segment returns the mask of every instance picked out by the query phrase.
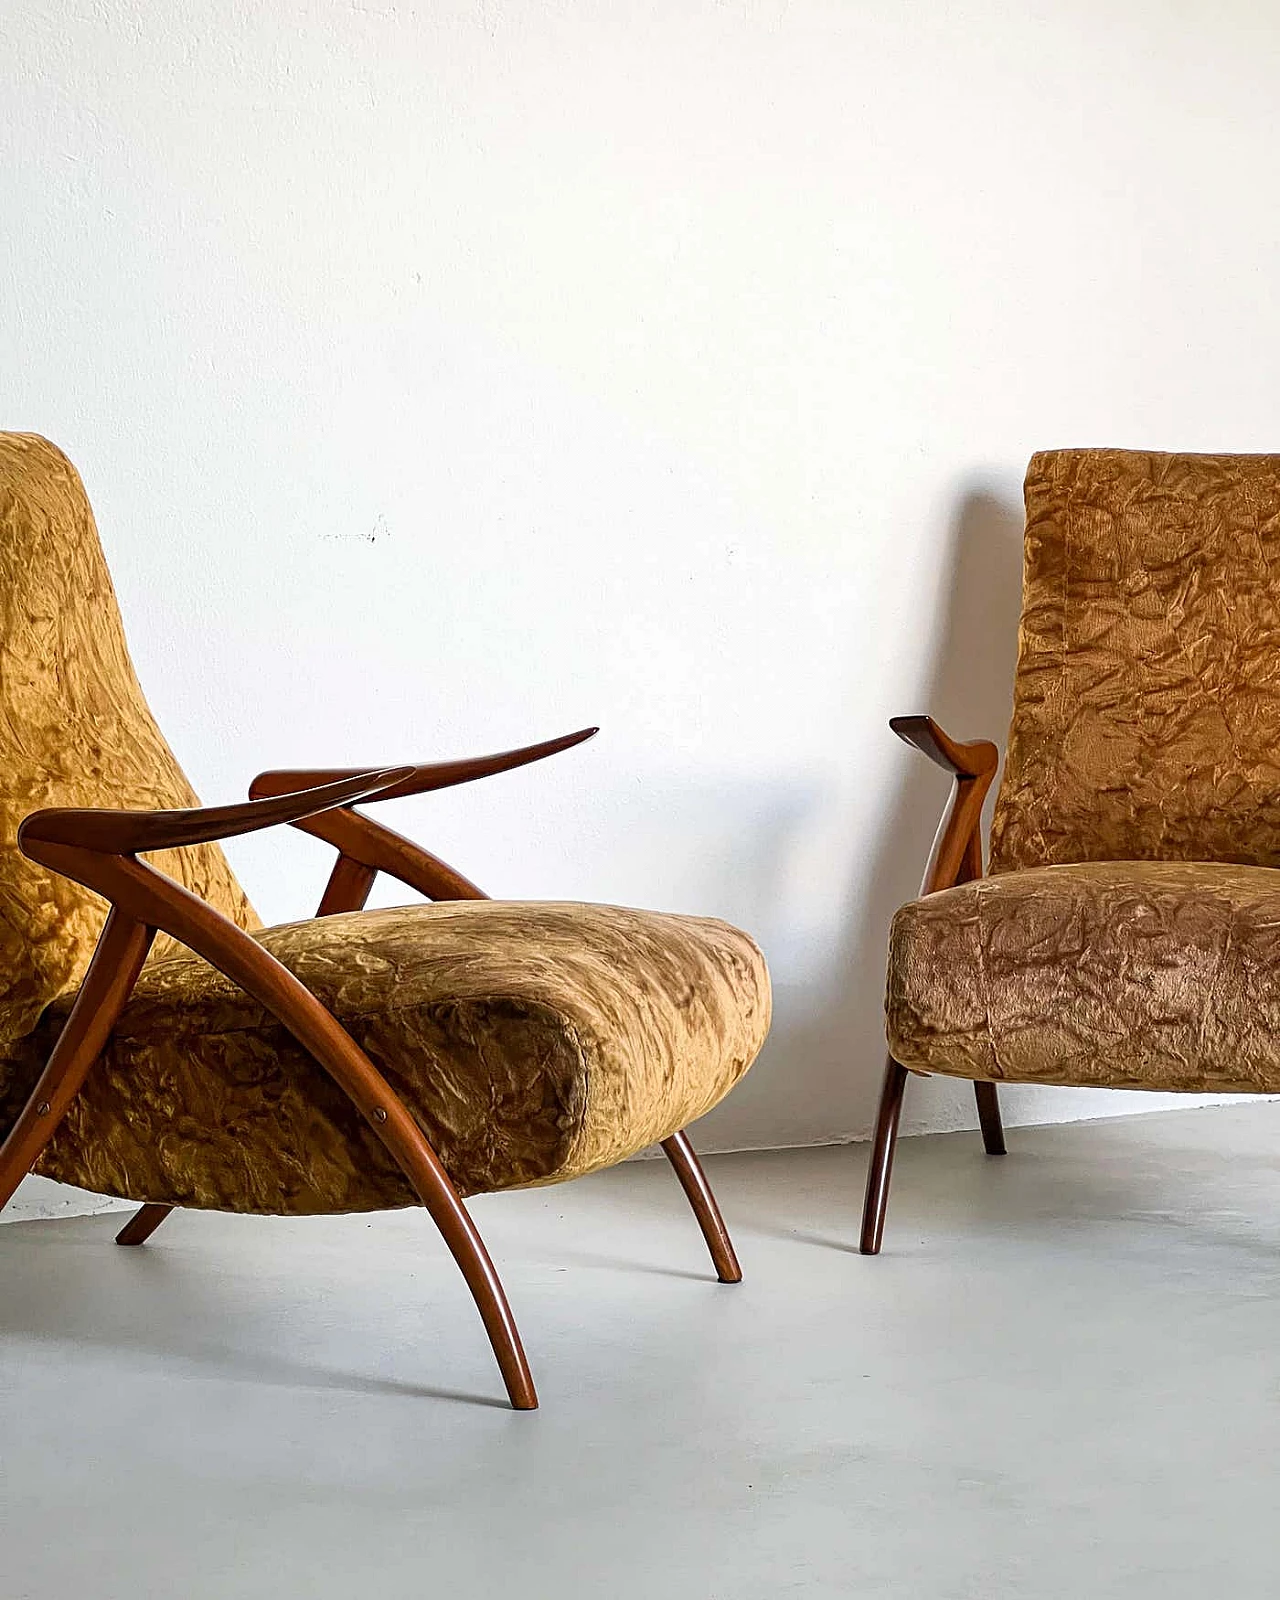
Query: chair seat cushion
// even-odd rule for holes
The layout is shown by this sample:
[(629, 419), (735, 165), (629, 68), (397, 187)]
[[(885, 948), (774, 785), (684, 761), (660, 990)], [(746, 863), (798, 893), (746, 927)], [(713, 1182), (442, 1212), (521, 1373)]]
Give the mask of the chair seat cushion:
[(1280, 870), (1240, 865), (1169, 862), (1111, 862), (1054, 866), (999, 874), (910, 902), (895, 917), (890, 942), (887, 1000), (888, 1037), (892, 1054), (906, 1067), (976, 1079), (1188, 1091), (1269, 1092), (1280, 1090)]
[[(473, 901), (349, 913), (264, 930), (253, 935), (333, 1011), (403, 1098), (463, 1194), (563, 1180), (603, 1167), (669, 1136), (710, 1109), (748, 1069), (769, 1029), (770, 991), (764, 959), (748, 936), (719, 921), (592, 905)], [(47, 1175), (109, 1194), (196, 1207), (270, 1213), (357, 1211), (411, 1204), (415, 1198), (375, 1135), (324, 1071), (257, 1003), (198, 958), (184, 955), (151, 961), (76, 1104), (37, 1169)], [(71, 1004), (69, 995), (54, 1003), (14, 1067), (30, 1083)]]

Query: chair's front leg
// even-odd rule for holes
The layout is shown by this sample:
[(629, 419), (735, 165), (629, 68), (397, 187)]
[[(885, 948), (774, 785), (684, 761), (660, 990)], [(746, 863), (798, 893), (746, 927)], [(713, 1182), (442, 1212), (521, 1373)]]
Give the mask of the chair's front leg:
[(878, 1255), (881, 1246), (898, 1128), (908, 1070), (890, 1056), (887, 1062), (868, 1169), (860, 1243), (860, 1252), (865, 1255)]
[(156, 930), (114, 908), (110, 912), (76, 1000), (45, 1067), (16, 1123), (0, 1148), (0, 1209), (6, 1204), (56, 1132), (104, 1046), (134, 986), (154, 939)]
[[(891, 718), (890, 729), (955, 778), (951, 800), (943, 814), (921, 884), (922, 897), (982, 877), (981, 812), (998, 764), (998, 750), (990, 741), (954, 742), (928, 717)], [(867, 1176), (859, 1250), (868, 1256), (880, 1253), (895, 1148), (908, 1070), (891, 1056), (887, 1060)], [(992, 1154), (1004, 1154), (1004, 1142), (995, 1084), (974, 1084), (985, 1149)]]
[[(44, 863), (109, 897), (115, 907), (147, 921), (138, 938), (127, 946), (128, 970), (108, 989), (105, 935), (63, 1036), (70, 1032), (80, 1010), (103, 988), (116, 1002), (105, 1025), (99, 1020), (82, 1034), (87, 1061), (78, 1081), (101, 1049), (148, 950), (154, 928), (159, 927), (205, 959), (259, 1002), (343, 1089), (390, 1154), (433, 1219), (472, 1293), (499, 1365), (513, 1408), (534, 1410), (538, 1402), (524, 1351), (503, 1289), (482, 1240), (445, 1169), (406, 1107), (372, 1062), (319, 1000), (259, 943), (184, 888), (132, 856), (102, 856), (70, 846), (53, 846), (42, 852)], [(104, 974), (99, 984), (94, 971), (99, 966)]]

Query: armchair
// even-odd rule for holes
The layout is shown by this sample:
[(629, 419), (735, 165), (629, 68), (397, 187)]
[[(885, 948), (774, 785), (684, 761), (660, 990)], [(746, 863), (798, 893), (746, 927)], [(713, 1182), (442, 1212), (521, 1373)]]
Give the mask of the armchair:
[(874, 1255), (881, 1247), (894, 1144), (907, 1073), (944, 1073), (974, 1081), (986, 1151), (1004, 1152), (997, 1084), (1009, 1082), (1228, 1093), (1280, 1091), (1280, 630), (1280, 456), (1195, 455), (1084, 448), (1037, 453), (1028, 469), (1023, 605), (1012, 724), (984, 876), (980, 810), (998, 763), (994, 744), (955, 742), (927, 717), (894, 719), (893, 730), (953, 775), (954, 791), (918, 898), (900, 908), (891, 927), (886, 1005), (889, 1055), (868, 1174), (860, 1249)]
[[(504, 1290), (462, 1199), (468, 1194), (565, 1180), (609, 1165), (655, 1142), (665, 1150), (705, 1236), (720, 1281), (741, 1278), (731, 1241), (684, 1128), (725, 1095), (757, 1055), (769, 1025), (768, 971), (750, 938), (718, 921), (597, 906), (492, 901), (453, 868), (354, 807), (490, 777), (576, 746), (595, 728), (487, 758), (379, 769), (261, 773), (244, 804), (201, 809), (151, 716), (130, 665), (111, 584), (83, 489), (67, 458), (37, 436), (0, 434), (0, 904), (0, 1207), (29, 1170), (142, 1203), (117, 1242), (140, 1246), (175, 1206), (296, 1215), (423, 1204), (440, 1230), (474, 1297), (514, 1408), (534, 1409), (537, 1395)], [(234, 879), (217, 841), (280, 824), (297, 826), (338, 851), (315, 919), (264, 930)], [(434, 902), (369, 912), (362, 907), (380, 871)]]

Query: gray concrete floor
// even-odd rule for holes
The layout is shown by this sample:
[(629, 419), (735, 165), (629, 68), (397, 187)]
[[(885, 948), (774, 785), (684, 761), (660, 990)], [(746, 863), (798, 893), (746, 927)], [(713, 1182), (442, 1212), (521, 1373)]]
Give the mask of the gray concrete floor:
[(976, 1134), (908, 1140), (901, 1150), (884, 1256), (869, 1262), (852, 1251), (865, 1147), (726, 1157), (708, 1163), (748, 1273), (741, 1287), (717, 1286), (666, 1163), (638, 1164), (564, 1188), (474, 1201), (522, 1326), (544, 1409), (520, 1416), (505, 1409), (484, 1338), (460, 1282), (421, 1213), (299, 1222), (176, 1216), (144, 1251), (113, 1250), (111, 1216), (0, 1227), (0, 1594), (7, 1600), (327, 1600), (328, 1596), (747, 1599), (793, 1595), (1125, 1600), (1280, 1593), (1280, 1103), (1250, 1105), (1014, 1132), (1007, 1159), (984, 1159)]

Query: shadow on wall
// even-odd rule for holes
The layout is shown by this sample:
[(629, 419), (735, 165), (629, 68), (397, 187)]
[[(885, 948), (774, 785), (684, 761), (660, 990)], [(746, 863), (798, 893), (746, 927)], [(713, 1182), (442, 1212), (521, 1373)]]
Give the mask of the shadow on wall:
[[(829, 997), (808, 1008), (811, 1020), (796, 1020), (773, 1045), (780, 1059), (805, 1062), (813, 1076), (830, 1086), (830, 1104), (845, 1107), (836, 1136), (868, 1137), (874, 1122), (885, 1056), (883, 1003), (888, 929), (896, 908), (916, 894), (937, 823), (950, 792), (950, 778), (905, 746), (901, 777), (888, 806), (871, 869), (849, 925), (847, 943), (833, 964)], [(1021, 600), (1023, 520), (1020, 509), (985, 492), (971, 492), (961, 501), (951, 529), (949, 578), (942, 587), (932, 660), (916, 702), (895, 707), (895, 714), (929, 713), (958, 739), (990, 738), (1003, 750), (1010, 719)], [(904, 1112), (905, 1131), (925, 1131), (977, 1126), (972, 1090), (966, 1081), (936, 1078), (911, 1082)], [(882, 738), (894, 741), (886, 725)]]

